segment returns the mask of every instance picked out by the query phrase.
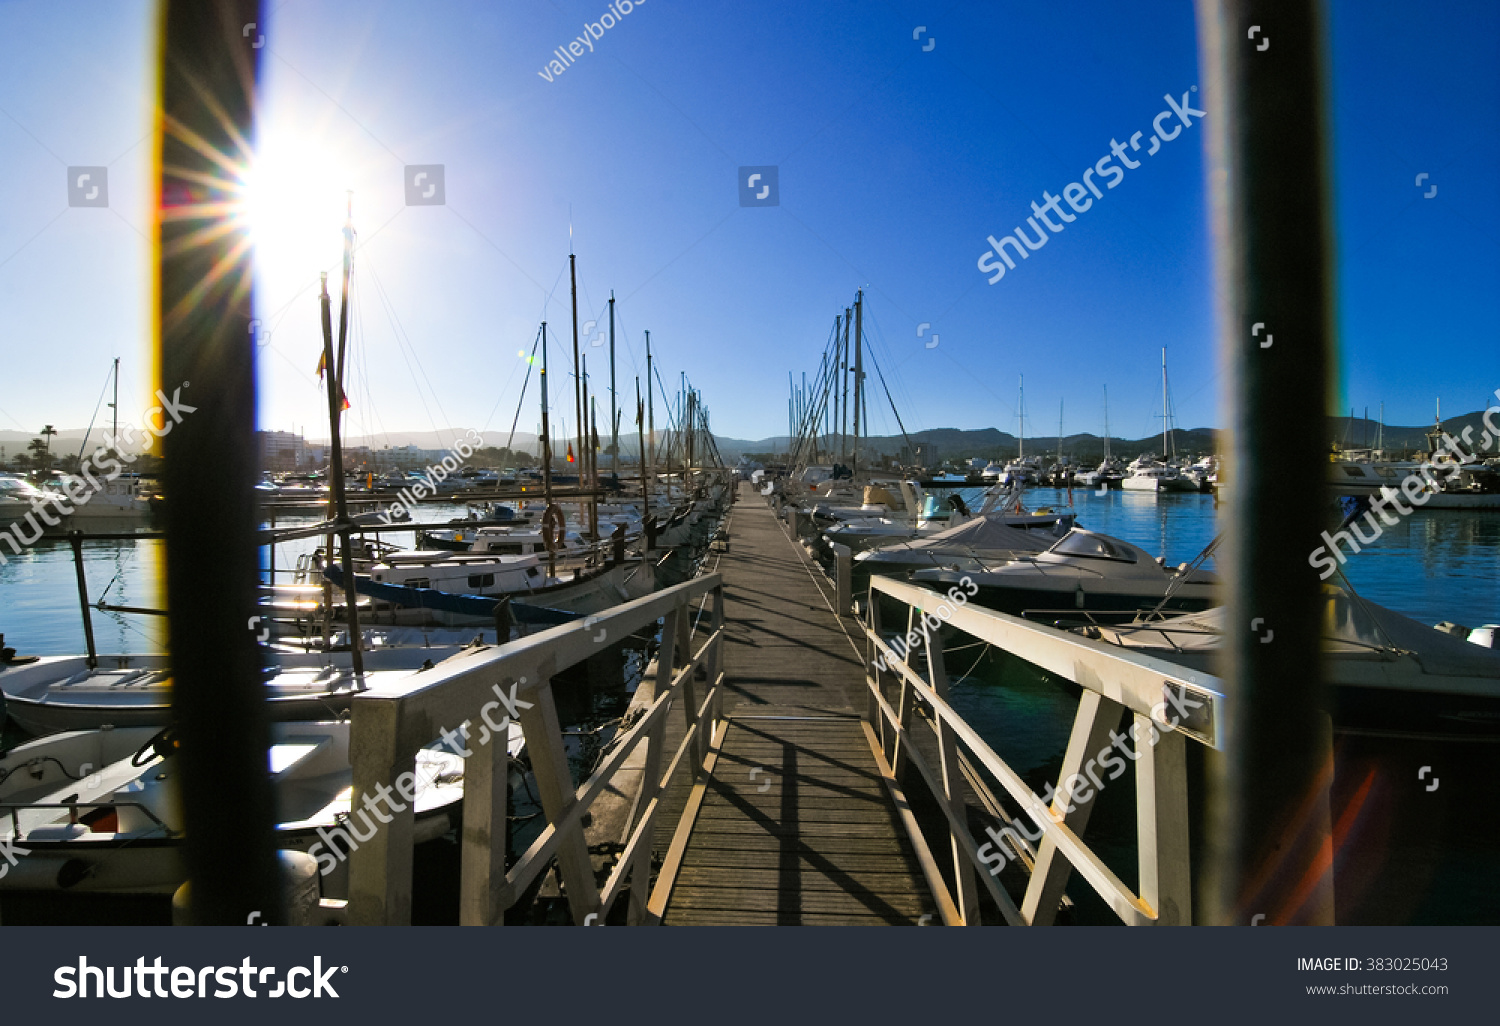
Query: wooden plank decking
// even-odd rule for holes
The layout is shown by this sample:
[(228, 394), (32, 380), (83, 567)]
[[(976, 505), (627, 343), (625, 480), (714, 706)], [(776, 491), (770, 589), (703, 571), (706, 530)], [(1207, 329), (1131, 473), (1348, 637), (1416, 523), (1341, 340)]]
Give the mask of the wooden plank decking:
[(726, 666), (724, 711), (728, 719), (709, 777), (683, 800), (696, 814), (685, 846), (667, 861), (675, 876), (662, 920), (667, 925), (726, 924), (917, 924), (942, 922), (861, 715), (866, 687), (861, 657), (829, 603), (831, 591), (770, 511), (747, 484), (732, 516), (729, 551), (718, 565), (725, 581)]

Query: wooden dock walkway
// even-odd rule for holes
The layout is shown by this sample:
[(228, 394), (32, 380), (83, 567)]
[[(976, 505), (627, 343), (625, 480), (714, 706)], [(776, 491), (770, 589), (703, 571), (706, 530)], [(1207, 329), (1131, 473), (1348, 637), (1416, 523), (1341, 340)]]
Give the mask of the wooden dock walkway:
[(674, 879), (660, 920), (667, 925), (730, 924), (916, 924), (942, 922), (905, 825), (910, 815), (861, 713), (867, 692), (861, 654), (831, 605), (831, 588), (747, 483), (732, 516), (729, 549), (718, 566), (725, 583), (726, 666), (724, 709), (727, 722), (708, 758), (712, 771), (683, 797), (689, 816), (673, 841), (662, 870)]

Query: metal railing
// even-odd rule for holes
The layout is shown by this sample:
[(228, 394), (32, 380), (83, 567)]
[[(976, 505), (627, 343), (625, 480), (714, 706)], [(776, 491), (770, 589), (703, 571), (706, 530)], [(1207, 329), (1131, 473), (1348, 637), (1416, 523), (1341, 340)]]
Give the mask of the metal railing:
[[(556, 858), (572, 918), (579, 926), (602, 920), (629, 885), (629, 923), (647, 922), (653, 851), (665, 782), (671, 781), (685, 757), (696, 783), (722, 715), (723, 581), (716, 573), (690, 581), (575, 622), (550, 628), (499, 648), (414, 677), (408, 684), (364, 692), (353, 699), (353, 809), (368, 795), (372, 803), (414, 768), (416, 752), (434, 742), (447, 727), (488, 719), (493, 695), (514, 696), (546, 824), (539, 837), (506, 869), (507, 783), (511, 763), (502, 729), (488, 745), (468, 742), (461, 837), (460, 922), (465, 925), (499, 925), (506, 912)], [(551, 684), (554, 675), (598, 653), (602, 647), (655, 623), (664, 619), (652, 701), (588, 780), (574, 788)], [(407, 924), (411, 916), (413, 810), (409, 804), (350, 855), (349, 922), (356, 924)], [(584, 832), (584, 818), (640, 743), (647, 743), (638, 792), (626, 824), (624, 845), (602, 890), (596, 883)], [(686, 732), (663, 773), (668, 714), (674, 705), (683, 709)], [(695, 647), (694, 601), (711, 597), (711, 613), (702, 642)], [(702, 668), (708, 689), (700, 695), (696, 677)]]
[[(1224, 697), (1218, 679), (1147, 655), (1126, 653), (1104, 643), (979, 607), (957, 604), (949, 596), (885, 577), (872, 578), (866, 632), (869, 694), (868, 720), (875, 726), (887, 760), (898, 775), (908, 761), (920, 774), (949, 824), (957, 895), (948, 895), (960, 924), (979, 924), (978, 887), (982, 883), (1009, 925), (1046, 925), (1053, 922), (1069, 877), (1075, 869), (1125, 923), (1133, 925), (1192, 923), (1185, 737), (1218, 748), (1224, 720)], [(951, 707), (939, 628), (916, 627), (921, 642), (903, 657), (882, 636), (880, 595), (907, 607), (907, 638), (925, 614), (1083, 688), (1050, 807)], [(1129, 888), (1082, 839), (1098, 791), (1090, 791), (1091, 754), (1110, 747), (1114, 730), (1127, 711), (1133, 719), (1139, 894)], [(998, 833), (1033, 865), (1020, 907), (997, 878), (969, 829), (964, 785), (972, 786), (992, 812), (1000, 808), (975, 771), (975, 764), (1001, 786), (1042, 831), (1035, 849), (1012, 828)], [(936, 740), (936, 766), (923, 752), (913, 729), (924, 720)], [(915, 650), (926, 649), (926, 676), (912, 666)]]

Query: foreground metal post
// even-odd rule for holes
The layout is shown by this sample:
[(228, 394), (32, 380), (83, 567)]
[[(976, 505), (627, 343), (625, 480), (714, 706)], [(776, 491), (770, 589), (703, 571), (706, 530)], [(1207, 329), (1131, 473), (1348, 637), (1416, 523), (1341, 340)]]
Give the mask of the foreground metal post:
[[(1280, 923), (1331, 923), (1334, 916), (1327, 802), (1333, 763), (1320, 669), (1321, 583), (1308, 558), (1321, 542), (1326, 463), (1324, 447), (1332, 326), (1328, 188), (1324, 155), (1321, 28), (1313, 0), (1198, 0), (1203, 88), (1188, 98), (1207, 111), (1208, 179), (1215, 241), (1220, 344), (1227, 380), (1230, 440), (1225, 567), (1228, 612), (1222, 675), (1234, 700), (1227, 709), (1223, 759), (1210, 761), (1207, 849), (1199, 864), (1200, 923)], [(1263, 48), (1248, 36), (1253, 25), (1276, 42)], [(1312, 497), (1314, 501), (1272, 502), (1276, 495)]]
[(194, 923), (243, 925), (252, 911), (273, 924), (285, 921), (273, 837), (274, 805), (267, 765), (269, 733), (264, 711), (261, 658), (249, 620), (255, 615), (258, 578), (254, 346), (250, 333), (251, 279), (247, 232), (226, 219), (221, 206), (237, 197), (236, 169), (249, 161), (257, 55), (241, 27), (261, 21), (255, 0), (172, 0), (164, 8), (159, 201), (159, 351), (162, 394), (172, 408), (156, 410), (165, 458), (166, 587), (175, 721), (180, 732), (181, 792)]

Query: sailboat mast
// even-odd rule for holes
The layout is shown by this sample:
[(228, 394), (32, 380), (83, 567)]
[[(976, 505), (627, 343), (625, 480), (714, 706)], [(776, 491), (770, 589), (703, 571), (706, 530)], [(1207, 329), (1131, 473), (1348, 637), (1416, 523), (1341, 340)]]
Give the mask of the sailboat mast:
[(646, 450), (644, 432), (644, 420), (639, 382), (639, 374), (635, 378), (636, 418), (638, 439), (638, 450), (643, 502), (643, 521), (649, 521), (652, 515), (651, 508), (651, 495), (649, 477), (645, 474), (646, 460)]
[(1169, 426), (1168, 422), (1166, 366), (1165, 347), (1161, 349), (1162, 363), (1163, 430), (1163, 451), (1162, 456), (1164, 463), (1168, 457), (1168, 434)]
[[(111, 439), (118, 439), (118, 375), (120, 358), (116, 357), (114, 361), (113, 390), (113, 400), (111, 404), (113, 420)], [(118, 443), (114, 441), (113, 445), (117, 448)]]
[(843, 323), (842, 353), (840, 364), (840, 379), (842, 392), (840, 430), (840, 462), (847, 464), (849, 459), (848, 440), (849, 408), (849, 361), (849, 339), (852, 320), (852, 309), (845, 308)]
[[(549, 509), (552, 504), (552, 494), (551, 471), (552, 457), (550, 431), (547, 368), (547, 321), (541, 323), (542, 335), (542, 366), (540, 376), (541, 432), (539, 448), (543, 466), (544, 502)], [(549, 577), (555, 573), (555, 555), (549, 550), (548, 557)]]
[[(854, 446), (851, 467), (853, 475), (857, 477), (859, 460), (862, 423), (861, 418), (863, 391), (862, 348), (862, 289), (857, 291), (854, 313), (855, 318), (854, 335), (855, 357), (854, 382), (855, 399), (854, 412)], [(869, 429), (867, 423), (863, 429)]]
[[(356, 677), (362, 677), (363, 669), (357, 599), (350, 541), (340, 431), (340, 425), (343, 389), (334, 372), (334, 353), (331, 320), (331, 299), (327, 290), (327, 274), (320, 273), (321, 288), (320, 304), (324, 344), (324, 359), (328, 370), (327, 387), (330, 428), (330, 457), (335, 518), (341, 545), (341, 565), (349, 630), (352, 667)], [(332, 560), (331, 546), (328, 555)]]
[(609, 302), (610, 362), (610, 412), (612, 471), (618, 487), (618, 438), (619, 416), (617, 400), (616, 382), (614, 296), (612, 289)]
[(584, 412), (582, 393), (583, 388), (578, 333), (576, 268), (576, 255), (570, 252), (570, 277), (572, 316), (573, 362), (575, 393), (575, 427), (578, 432), (577, 444), (579, 479), (580, 487), (584, 482), (585, 478), (582, 472), (582, 457), (584, 446), (583, 433), (585, 429)]
[[(342, 285), (337, 354), (336, 377), (341, 390), (344, 379), (350, 282), (352, 269), (353, 230), (352, 221), (352, 190), (348, 194), (348, 202), (346, 214), (346, 223), (343, 229), (344, 245), (342, 272)], [(336, 365), (330, 362), (329, 367), (332, 368)]]
[(1018, 459), (1024, 459), (1024, 374), (1019, 376), (1018, 404)]
[(654, 478), (654, 461), (655, 445), (653, 369), (649, 330), (645, 330), (645, 337), (647, 376), (648, 448), (642, 456), (644, 470), (649, 470)]
[(1108, 418), (1107, 384), (1103, 386), (1104, 394), (1104, 424), (1105, 436), (1104, 440), (1105, 448), (1105, 460), (1108, 461), (1111, 457), (1111, 447), (1110, 432)]

